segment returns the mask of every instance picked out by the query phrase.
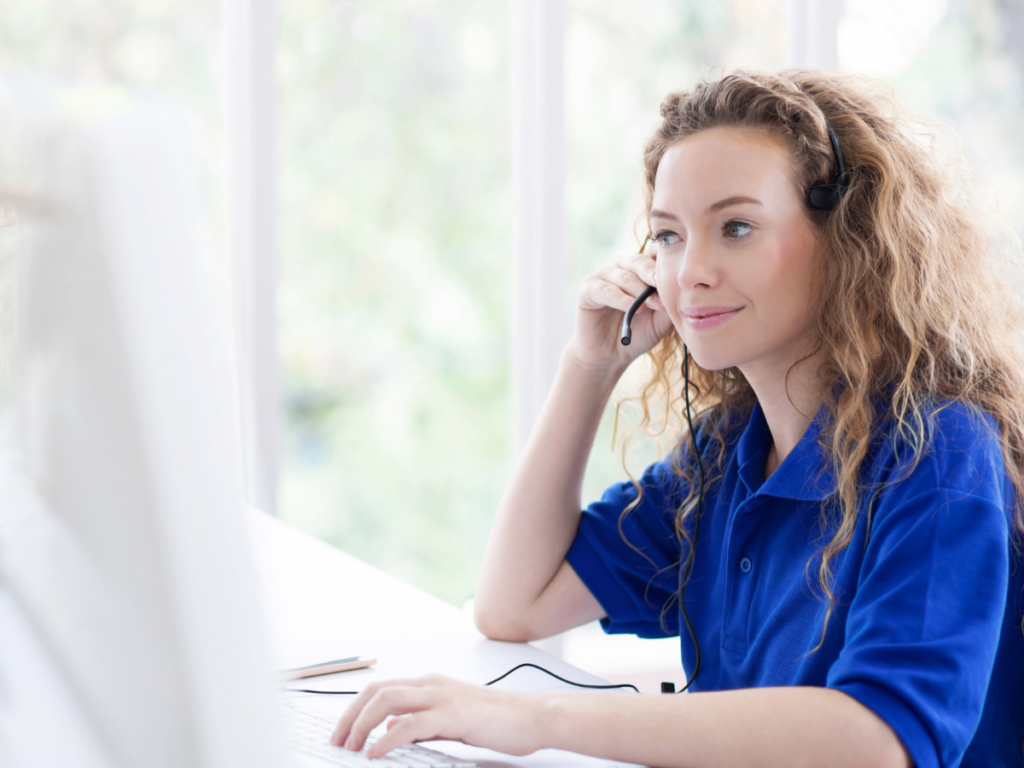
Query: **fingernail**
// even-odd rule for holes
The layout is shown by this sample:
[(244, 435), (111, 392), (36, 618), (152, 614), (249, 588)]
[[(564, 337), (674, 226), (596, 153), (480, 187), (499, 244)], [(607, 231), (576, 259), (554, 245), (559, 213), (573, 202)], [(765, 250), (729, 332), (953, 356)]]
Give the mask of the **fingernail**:
[(354, 737), (350, 736), (343, 746), (350, 751), (355, 751), (355, 742)]

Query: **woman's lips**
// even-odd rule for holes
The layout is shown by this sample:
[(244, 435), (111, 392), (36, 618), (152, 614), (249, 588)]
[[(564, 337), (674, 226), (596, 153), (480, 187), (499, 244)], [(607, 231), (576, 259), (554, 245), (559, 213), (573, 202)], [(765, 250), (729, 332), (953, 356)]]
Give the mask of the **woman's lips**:
[(704, 330), (716, 327), (728, 321), (744, 308), (740, 307), (696, 307), (684, 310), (684, 313), (688, 327), (698, 330)]

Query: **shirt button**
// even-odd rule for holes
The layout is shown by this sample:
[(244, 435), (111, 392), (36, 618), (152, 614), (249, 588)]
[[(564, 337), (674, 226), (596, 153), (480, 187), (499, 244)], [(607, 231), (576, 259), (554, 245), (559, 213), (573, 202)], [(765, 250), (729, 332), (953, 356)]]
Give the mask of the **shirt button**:
[(743, 557), (740, 561), (739, 565), (741, 570), (744, 574), (749, 573), (752, 569), (752, 563), (749, 557)]

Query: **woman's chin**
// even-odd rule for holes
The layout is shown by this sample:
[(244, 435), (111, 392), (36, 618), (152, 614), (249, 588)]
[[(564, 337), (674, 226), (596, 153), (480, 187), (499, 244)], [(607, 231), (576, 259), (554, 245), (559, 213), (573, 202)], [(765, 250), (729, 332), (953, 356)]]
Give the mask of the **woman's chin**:
[(688, 345), (687, 347), (692, 358), (702, 369), (710, 371), (720, 371), (737, 366), (738, 356), (723, 354), (722, 349), (710, 350), (704, 350), (697, 347), (692, 347)]

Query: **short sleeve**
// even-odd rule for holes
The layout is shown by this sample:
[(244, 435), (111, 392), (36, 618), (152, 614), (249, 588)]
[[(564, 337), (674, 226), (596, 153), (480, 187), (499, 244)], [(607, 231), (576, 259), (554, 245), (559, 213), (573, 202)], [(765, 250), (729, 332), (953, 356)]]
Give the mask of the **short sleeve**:
[(996, 655), (1006, 597), (1009, 562), (1007, 517), (1003, 507), (990, 498), (934, 485), (880, 504), (862, 564), (859, 584), (846, 618), (844, 647), (828, 674), (826, 685), (843, 691), (874, 711), (894, 730), (919, 768), (958, 766), (979, 724)]
[(636, 487), (630, 482), (619, 483), (609, 488), (600, 499), (583, 510), (577, 534), (565, 558), (608, 614), (601, 624), (607, 633), (629, 633), (648, 638), (674, 636), (678, 634), (678, 609), (674, 598), (678, 588), (680, 548), (674, 526), (675, 514), (684, 496), (681, 492), (682, 479), (673, 472), (669, 460), (649, 466), (639, 481), (643, 491), (642, 501), (622, 518), (622, 512), (636, 497)]

